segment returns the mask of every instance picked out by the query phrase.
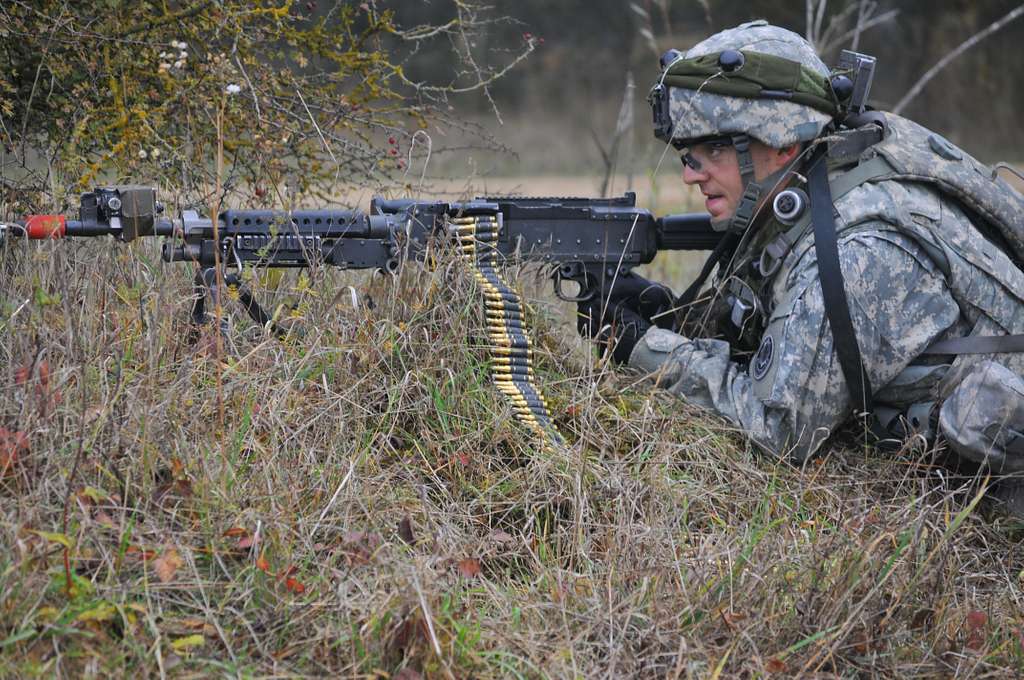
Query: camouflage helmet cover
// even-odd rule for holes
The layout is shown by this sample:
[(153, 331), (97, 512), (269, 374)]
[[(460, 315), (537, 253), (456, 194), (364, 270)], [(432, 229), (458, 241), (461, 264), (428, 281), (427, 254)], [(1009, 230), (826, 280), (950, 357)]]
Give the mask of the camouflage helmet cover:
[[(809, 106), (790, 101), (774, 99), (749, 99), (674, 87), (669, 89), (669, 113), (673, 126), (672, 139), (689, 140), (715, 136), (745, 133), (773, 148), (782, 148), (795, 143), (809, 141), (819, 136), (833, 117)], [(829, 70), (806, 40), (789, 30), (770, 25), (759, 19), (713, 35), (688, 50), (683, 57), (689, 59), (726, 50), (743, 50), (778, 56), (801, 64), (824, 76), (828, 76)]]

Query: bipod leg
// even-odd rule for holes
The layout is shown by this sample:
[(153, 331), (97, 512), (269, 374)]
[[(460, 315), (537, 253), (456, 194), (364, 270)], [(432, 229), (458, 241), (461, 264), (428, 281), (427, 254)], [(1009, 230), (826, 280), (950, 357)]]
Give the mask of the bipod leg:
[(286, 335), (287, 331), (274, 322), (272, 318), (255, 299), (248, 287), (244, 285), (239, 274), (234, 273), (225, 276), (225, 283), (236, 290), (240, 302), (250, 316), (260, 327), (269, 329), (279, 340)]
[[(211, 320), (210, 314), (207, 310), (207, 299), (212, 302), (214, 309), (221, 301), (220, 288), (217, 283), (217, 270), (213, 268), (202, 268), (195, 273), (194, 288), (195, 299), (191, 314), (191, 320), (193, 327), (193, 331), (190, 335), (190, 342), (194, 344), (199, 338), (198, 328), (208, 324)], [(221, 317), (220, 332), (226, 335), (228, 326), (226, 318)]]
[(194, 300), (190, 316), (190, 329), (188, 338), (189, 344), (195, 344), (199, 339), (200, 334), (199, 329), (207, 324), (209, 320), (206, 310), (207, 289), (204, 280), (203, 269), (197, 269), (194, 279), (193, 286), (193, 290)]

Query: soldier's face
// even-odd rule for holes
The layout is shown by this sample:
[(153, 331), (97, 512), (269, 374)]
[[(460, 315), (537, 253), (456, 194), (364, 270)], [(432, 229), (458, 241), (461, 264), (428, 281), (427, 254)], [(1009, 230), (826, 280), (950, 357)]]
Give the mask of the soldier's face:
[[(684, 154), (683, 181), (688, 185), (697, 185), (705, 199), (705, 207), (714, 222), (723, 222), (732, 218), (742, 196), (743, 188), (736, 151), (729, 142), (712, 140), (688, 147)], [(785, 166), (796, 154), (799, 148), (795, 146), (780, 150), (769, 147), (755, 140), (751, 140), (750, 149), (755, 171), (755, 179), (759, 181)]]

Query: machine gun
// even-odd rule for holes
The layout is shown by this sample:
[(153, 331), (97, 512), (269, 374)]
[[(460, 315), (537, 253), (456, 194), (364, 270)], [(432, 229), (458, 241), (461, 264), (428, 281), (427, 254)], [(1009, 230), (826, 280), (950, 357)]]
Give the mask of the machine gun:
[[(484, 228), (475, 236), (474, 247), (494, 258), (494, 265), (530, 258), (550, 265), (557, 296), (566, 301), (588, 300), (599, 292), (602, 282), (653, 260), (659, 250), (712, 250), (722, 236), (711, 228), (708, 215), (701, 213), (655, 217), (648, 211), (637, 207), (634, 192), (613, 198), (479, 198), (464, 202), (373, 199), (368, 213), (349, 210), (225, 210), (214, 220), (187, 209), (176, 219), (166, 218), (154, 188), (136, 185), (102, 187), (83, 194), (77, 221), (62, 215), (31, 215), (18, 224), (0, 226), (0, 242), (5, 235), (33, 239), (110, 236), (125, 242), (147, 236), (163, 236), (162, 259), (168, 262), (193, 262), (196, 266), (193, 323), (207, 323), (207, 299), (219, 299), (221, 284), (236, 289), (239, 301), (256, 323), (278, 329), (241, 280), (244, 267), (297, 268), (328, 265), (346, 269), (376, 269), (395, 274), (406, 260), (422, 260), (430, 248), (446, 240), (465, 242), (467, 217)], [(566, 281), (576, 282), (577, 290), (571, 294), (563, 288)]]
[[(648, 211), (636, 207), (635, 193), (607, 199), (565, 198), (480, 198), (464, 202), (372, 199), (368, 213), (348, 210), (224, 210), (213, 220), (186, 209), (178, 219), (166, 218), (154, 188), (130, 185), (99, 188), (82, 195), (78, 220), (69, 220), (63, 215), (34, 215), (15, 225), (0, 224), (0, 243), (6, 234), (32, 239), (109, 235), (124, 242), (147, 236), (163, 236), (161, 258), (168, 262), (194, 262), (196, 269), (192, 322), (198, 325), (208, 323), (207, 300), (220, 301), (222, 285), (235, 289), (238, 300), (255, 322), (280, 336), (284, 334), (243, 283), (242, 272), (248, 267), (291, 268), (331, 266), (347, 269), (377, 269), (396, 274), (406, 261), (426, 260), (433, 249), (450, 246), (467, 261), (483, 294), (495, 386), (510, 400), (515, 417), (535, 431), (549, 447), (562, 442), (533, 373), (531, 341), (524, 321), (526, 309), (517, 291), (501, 275), (502, 263), (534, 259), (549, 266), (558, 297), (570, 301), (588, 300), (599, 293), (603, 283), (653, 260), (659, 250), (712, 250), (723, 236), (712, 229), (707, 214), (688, 214), (656, 218)], [(566, 280), (576, 282), (578, 290), (571, 295), (562, 288)]]

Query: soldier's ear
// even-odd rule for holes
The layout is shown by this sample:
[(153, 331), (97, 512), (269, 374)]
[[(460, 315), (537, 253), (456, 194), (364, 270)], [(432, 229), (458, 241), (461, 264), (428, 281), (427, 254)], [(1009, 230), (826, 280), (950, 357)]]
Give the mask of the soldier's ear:
[(798, 143), (797, 143), (775, 150), (778, 155), (778, 160), (783, 165), (790, 163), (800, 153), (802, 145)]

